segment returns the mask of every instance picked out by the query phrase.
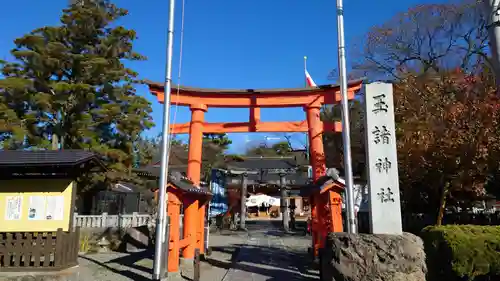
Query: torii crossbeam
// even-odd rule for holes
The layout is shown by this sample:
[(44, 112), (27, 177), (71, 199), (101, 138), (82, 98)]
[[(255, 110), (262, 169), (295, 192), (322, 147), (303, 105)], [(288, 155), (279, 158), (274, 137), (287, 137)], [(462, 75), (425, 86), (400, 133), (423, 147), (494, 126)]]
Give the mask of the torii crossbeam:
[[(324, 131), (341, 132), (341, 122), (327, 123), (322, 122), (320, 118), (320, 112), (322, 105), (340, 103), (341, 99), (339, 85), (325, 85), (314, 88), (306, 88), (259, 90), (249, 89), (244, 90), (212, 89), (205, 89), (186, 87), (172, 87), (176, 91), (171, 96), (171, 104), (182, 106), (189, 106), (191, 111), (191, 122), (184, 124), (173, 124), (170, 129), (172, 133), (181, 134), (189, 134), (189, 144), (187, 177), (197, 186), (200, 181), (203, 133), (277, 132), (308, 132), (311, 165), (313, 169), (313, 181), (326, 174), (325, 159), (322, 135)], [(333, 189), (327, 194), (317, 194), (318, 198), (314, 198), (312, 203), (313, 231), (313, 244), (315, 254), (324, 241), (324, 235), (328, 232), (343, 232), (341, 210), (341, 196), (338, 190)], [(184, 258), (190, 259), (194, 257), (194, 248), (199, 248), (202, 254), (204, 250), (204, 230), (205, 206), (199, 206), (199, 201), (193, 202), (184, 202), (184, 235), (186, 242), (183, 246), (182, 254)], [(212, 123), (204, 122), (205, 113), (210, 107), (229, 108), (249, 108), (249, 122)], [(261, 122), (260, 117), (260, 108), (285, 108), (287, 107), (302, 107), (306, 114), (306, 120), (302, 121), (276, 122)], [(156, 96), (160, 103), (164, 102), (164, 84), (146, 81), (151, 93)], [(349, 99), (353, 99), (355, 92), (361, 89), (362, 79), (348, 82)], [(169, 252), (169, 263), (178, 263), (178, 259), (171, 261)], [(169, 271), (174, 270), (179, 267), (169, 266)]]

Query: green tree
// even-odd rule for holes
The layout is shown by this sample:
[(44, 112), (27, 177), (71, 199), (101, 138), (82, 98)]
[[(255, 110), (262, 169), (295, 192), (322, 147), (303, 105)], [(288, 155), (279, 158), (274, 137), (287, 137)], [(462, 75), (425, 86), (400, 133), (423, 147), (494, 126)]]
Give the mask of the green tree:
[(209, 142), (213, 144), (217, 145), (224, 149), (227, 149), (230, 144), (232, 144), (232, 142), (229, 138), (226, 133), (220, 134), (210, 133), (207, 133), (203, 134), (203, 141), (205, 142)]
[(227, 134), (223, 134), (205, 133), (203, 136), (203, 148), (202, 152), (203, 154), (202, 169), (202, 173), (201, 178), (208, 182), (211, 173), (212, 168), (220, 168), (224, 167), (225, 161), (224, 153), (232, 142), (229, 138)]
[(94, 179), (101, 181), (107, 178), (113, 180), (130, 177), (133, 158), (134, 143), (138, 141), (142, 132), (154, 125), (150, 115), (152, 110), (149, 102), (135, 93), (134, 84), (138, 83), (138, 73), (124, 65), (128, 61), (138, 61), (146, 59), (134, 51), (133, 43), (136, 38), (136, 32), (117, 24), (117, 20), (127, 15), (127, 10), (118, 7), (108, 1), (95, 1), (83, 0), (63, 10), (59, 25), (38, 28), (14, 41), (16, 46), (11, 52), (16, 61), (3, 64), (2, 71), (5, 78), (2, 82), (0, 90), (8, 100), (3, 102), (10, 110), (6, 118), (23, 124), (24, 138), (11, 138), (14, 134), (10, 132), (2, 134), (13, 148), (21, 146), (58, 149), (90, 149), (101, 154), (108, 165), (109, 172)]
[[(12, 94), (13, 94), (17, 91), (21, 92), (27, 90), (22, 87), (17, 90), (15, 88), (11, 88), (7, 89), (7, 85), (6, 80), (0, 80), (0, 141), (3, 145), (3, 148), (9, 149), (16, 148), (16, 144), (18, 145), (23, 143), (24, 138), (25, 134), (25, 128), (24, 124), (18, 116), (22, 116), (22, 109), (19, 115), (16, 111), (16, 108), (11, 107), (10, 104), (13, 98)], [(15, 81), (11, 79), (10, 84), (14, 83)], [(25, 82), (21, 80), (21, 83)]]
[(293, 150), (289, 141), (283, 141), (275, 143), (273, 145), (269, 146), (263, 144), (256, 147), (251, 148), (247, 150), (246, 155), (249, 156), (262, 156), (266, 157), (281, 156), (285, 156), (290, 155), (290, 154)]
[[(154, 137), (141, 137), (134, 145), (135, 157), (134, 155), (135, 160), (134, 164), (135, 168), (144, 167), (152, 164), (156, 159), (160, 159), (162, 146), (162, 135), (161, 133)], [(187, 159), (187, 145), (175, 137), (171, 139), (170, 149), (170, 153), (171, 157), (174, 156)], [(170, 162), (170, 166), (174, 163)]]
[[(365, 168), (364, 125), (364, 108), (359, 96), (356, 99), (350, 102), (350, 109), (349, 113), (350, 121), (351, 153), (353, 164), (353, 175), (364, 175)], [(325, 132), (323, 136), (325, 154), (327, 167), (344, 168), (343, 145), (343, 139), (341, 133)], [(333, 106), (323, 108), (321, 114), (321, 120), (330, 122), (342, 120), (341, 105), (338, 104)]]

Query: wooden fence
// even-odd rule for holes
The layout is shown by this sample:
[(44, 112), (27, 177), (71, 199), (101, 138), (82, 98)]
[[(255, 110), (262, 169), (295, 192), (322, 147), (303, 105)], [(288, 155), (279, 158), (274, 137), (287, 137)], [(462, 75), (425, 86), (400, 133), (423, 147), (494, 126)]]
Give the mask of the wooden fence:
[(141, 226), (146, 225), (155, 225), (155, 217), (150, 214), (144, 214), (134, 213), (130, 214), (110, 215), (106, 213), (102, 213), (101, 215), (80, 215), (77, 213), (74, 214), (73, 225), (74, 227), (89, 228), (128, 228)]
[(0, 233), (0, 271), (15, 271), (19, 272), (40, 271), (57, 271), (69, 268), (77, 265), (79, 244), (80, 228), (77, 227), (74, 231), (64, 232), (60, 229), (55, 232), (43, 232), (35, 233), (31, 232), (21, 233)]

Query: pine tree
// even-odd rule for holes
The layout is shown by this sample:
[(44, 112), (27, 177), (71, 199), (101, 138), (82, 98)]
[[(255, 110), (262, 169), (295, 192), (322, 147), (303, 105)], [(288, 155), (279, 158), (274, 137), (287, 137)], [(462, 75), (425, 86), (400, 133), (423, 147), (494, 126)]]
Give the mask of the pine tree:
[(153, 126), (150, 103), (145, 99), (135, 94), (134, 84), (138, 83), (138, 73), (124, 65), (128, 61), (138, 61), (146, 59), (134, 51), (133, 42), (137, 37), (135, 31), (116, 24), (117, 20), (127, 15), (127, 10), (119, 8), (108, 1), (97, 1), (81, 0), (64, 9), (58, 26), (50, 26), (38, 28), (14, 41), (16, 46), (11, 52), (16, 62), (4, 63), (2, 70), (5, 78), (1, 81), (0, 91), (7, 100), (0, 100), (0, 108), (5, 105), (11, 110), (6, 114), (0, 115), (0, 120), (6, 119), (23, 124), (23, 137), (19, 138), (20, 133), (16, 132), (17, 139), (11, 131), (3, 134), (10, 147), (26, 146), (59, 149), (89, 149), (100, 153), (110, 169), (107, 178), (116, 179), (130, 176), (133, 163), (133, 144), (137, 141), (144, 130)]

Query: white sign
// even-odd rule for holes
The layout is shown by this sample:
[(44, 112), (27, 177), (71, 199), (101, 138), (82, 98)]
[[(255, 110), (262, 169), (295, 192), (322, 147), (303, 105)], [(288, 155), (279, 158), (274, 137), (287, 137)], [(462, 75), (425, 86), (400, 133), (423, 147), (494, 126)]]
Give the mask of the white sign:
[(28, 216), (28, 220), (45, 220), (46, 204), (46, 197), (44, 196), (30, 196), (29, 201)]
[(370, 225), (373, 234), (402, 234), (401, 209), (398, 170), (395, 131), (393, 91), (392, 84), (386, 83), (372, 83), (364, 85), (365, 109), (366, 150), (369, 193)]
[(46, 199), (47, 200), (46, 211), (45, 219), (48, 220), (63, 220), (64, 210), (64, 197), (62, 196), (47, 196)]
[(21, 220), (22, 204), (23, 199), (22, 196), (7, 196), (6, 199), (5, 220)]

